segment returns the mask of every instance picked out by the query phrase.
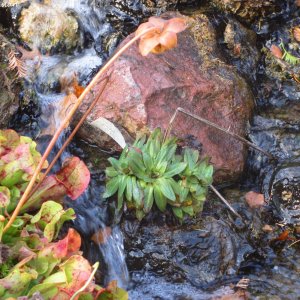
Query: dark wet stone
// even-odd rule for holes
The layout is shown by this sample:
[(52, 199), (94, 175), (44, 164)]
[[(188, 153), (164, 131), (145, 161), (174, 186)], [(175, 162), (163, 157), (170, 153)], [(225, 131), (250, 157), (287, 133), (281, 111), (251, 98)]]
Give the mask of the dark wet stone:
[(230, 63), (237, 67), (240, 73), (244, 75), (248, 79), (255, 80), (256, 76), (257, 68), (260, 57), (260, 53), (258, 50), (256, 45), (257, 41), (256, 33), (253, 31), (247, 28), (237, 21), (231, 18), (230, 18), (225, 28), (224, 33), (224, 42), (227, 49), (227, 53), (230, 57)]
[(290, 224), (296, 226), (300, 225), (300, 162), (284, 166), (278, 170), (273, 176), (272, 184), (271, 188), (272, 202), (275, 206), (279, 212), (282, 218), (284, 223)]
[(241, 254), (241, 250), (239, 246), (240, 241), (238, 237), (226, 223), (208, 216), (203, 221), (202, 225), (175, 227), (151, 225), (143, 225), (136, 231), (133, 238), (128, 221), (124, 223), (125, 239), (125, 247), (127, 254), (127, 260), (129, 271), (137, 271), (146, 270), (154, 273), (158, 276), (163, 276), (173, 282), (183, 282), (187, 280), (194, 285), (201, 287), (221, 276), (235, 273), (237, 266), (237, 257)]

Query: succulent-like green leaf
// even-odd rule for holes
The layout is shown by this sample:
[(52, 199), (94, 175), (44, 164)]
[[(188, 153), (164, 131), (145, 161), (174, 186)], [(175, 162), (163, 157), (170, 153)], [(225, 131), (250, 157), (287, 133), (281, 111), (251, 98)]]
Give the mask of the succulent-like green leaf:
[(132, 201), (133, 193), (132, 177), (131, 176), (127, 176), (126, 179), (126, 199), (131, 202)]
[(187, 164), (183, 162), (181, 163), (174, 163), (169, 166), (166, 171), (164, 175), (163, 174), (164, 178), (170, 178), (175, 176), (182, 172), (186, 168)]
[(194, 210), (192, 206), (185, 206), (187, 207), (183, 206), (182, 209), (182, 211), (189, 215), (189, 216), (193, 216), (194, 214)]
[(107, 177), (111, 178), (112, 177), (118, 176), (119, 172), (113, 167), (107, 167), (105, 171)]
[(168, 179), (163, 178), (159, 178), (157, 181), (157, 185), (158, 184), (161, 191), (165, 197), (172, 201), (175, 201), (176, 199), (175, 194), (171, 185)]
[(180, 219), (184, 218), (183, 217), (183, 212), (181, 208), (176, 207), (172, 207), (172, 208), (174, 215)]
[(160, 189), (157, 185), (154, 185), (154, 196), (155, 202), (160, 211), (164, 212), (166, 210), (167, 200), (165, 196), (163, 194)]
[(122, 207), (123, 206), (124, 192), (127, 185), (127, 176), (125, 175), (123, 175), (119, 177), (119, 181), (118, 196), (117, 210), (120, 210)]
[(117, 192), (119, 186), (119, 182), (120, 176), (116, 176), (118, 177), (114, 177), (107, 182), (106, 186), (106, 190), (104, 194), (103, 193), (103, 198), (107, 198), (112, 196), (113, 195)]
[(145, 151), (144, 150), (142, 154), (143, 158), (143, 161), (146, 168), (148, 172), (152, 172), (151, 171), (153, 167), (153, 161), (150, 155)]
[(144, 200), (144, 212), (147, 213), (150, 211), (153, 205), (154, 200), (153, 193), (153, 186), (148, 184), (144, 191), (145, 191)]
[(133, 199), (135, 203), (137, 208), (140, 208), (142, 205), (142, 195), (139, 184), (135, 177), (132, 177), (133, 198)]

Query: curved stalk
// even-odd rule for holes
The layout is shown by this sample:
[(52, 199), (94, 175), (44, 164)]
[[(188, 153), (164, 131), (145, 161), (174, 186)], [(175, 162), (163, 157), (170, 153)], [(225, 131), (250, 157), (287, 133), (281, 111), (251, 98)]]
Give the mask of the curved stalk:
[(143, 31), (132, 39), (114, 54), (112, 58), (102, 67), (77, 100), (68, 114), (62, 122), (59, 127), (54, 134), (37, 167), (30, 181), (16, 207), (11, 217), (2, 232), (6, 232), (18, 215), (22, 207), (28, 199), (28, 195), (29, 196), (34, 185), (45, 162), (59, 137), (62, 132), (67, 126), (83, 100), (97, 83), (101, 77), (116, 60), (133, 44), (140, 38), (145, 34), (150, 32), (156, 30), (155, 28), (149, 28)]
[(99, 93), (93, 101), (90, 106), (81, 118), (74, 129), (73, 130), (56, 155), (52, 161), (49, 165), (45, 172), (41, 175), (41, 179), (33, 189), (28, 197), (28, 199), (35, 193), (51, 170), (54, 165), (57, 161), (63, 152), (69, 144), (79, 129), (89, 114), (95, 106), (101, 97), (108, 80), (107, 76), (105, 79), (106, 79), (102, 87), (101, 88)]

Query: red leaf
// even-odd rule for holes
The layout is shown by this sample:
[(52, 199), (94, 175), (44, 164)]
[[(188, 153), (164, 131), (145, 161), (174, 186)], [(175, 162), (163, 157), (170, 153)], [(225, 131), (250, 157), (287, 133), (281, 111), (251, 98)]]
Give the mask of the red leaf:
[(72, 157), (67, 159), (64, 163), (62, 168), (56, 175), (56, 179), (67, 189), (67, 193), (70, 198), (74, 200), (78, 198), (86, 189), (90, 181), (90, 173), (83, 161), (76, 157)]
[(79, 251), (81, 244), (81, 238), (78, 232), (72, 228), (70, 228), (67, 235), (64, 239), (60, 240), (57, 242), (52, 244), (53, 250), (57, 258), (62, 258), (68, 256), (73, 253)]

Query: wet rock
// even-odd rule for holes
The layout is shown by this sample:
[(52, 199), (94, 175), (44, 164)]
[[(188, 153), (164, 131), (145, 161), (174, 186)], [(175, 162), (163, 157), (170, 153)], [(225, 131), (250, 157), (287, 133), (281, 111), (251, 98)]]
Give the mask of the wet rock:
[(256, 18), (264, 16), (271, 13), (275, 11), (276, 5), (276, 0), (269, 0), (265, 1), (257, 0), (211, 0), (211, 4), (217, 8), (222, 11), (229, 12), (238, 16), (247, 21), (251, 21)]
[(127, 254), (127, 262), (129, 270), (134, 271), (146, 270), (159, 276), (162, 276), (172, 282), (181, 283), (187, 281), (198, 287), (203, 287), (208, 283), (226, 274), (233, 274), (236, 267), (236, 260), (240, 250), (238, 246), (239, 240), (226, 223), (208, 216), (203, 222), (202, 225), (175, 227), (152, 225), (147, 222), (147, 226), (141, 226), (137, 231), (131, 232), (129, 226), (126, 222), (124, 223), (125, 239), (125, 247)]
[(65, 87), (61, 86), (62, 78), (65, 78), (65, 81), (69, 81), (76, 76), (77, 80), (81, 85), (85, 85), (92, 75), (103, 63), (102, 59), (98, 56), (93, 48), (91, 48), (83, 51), (75, 56), (62, 55), (44, 56), (40, 62), (40, 66), (35, 73), (31, 78), (32, 82), (36, 82), (38, 86), (38, 92), (45, 94), (49, 93), (54, 90), (58, 92), (63, 91)]
[(227, 52), (230, 57), (231, 63), (236, 66), (240, 73), (247, 77), (251, 76), (252, 81), (256, 79), (256, 75), (258, 63), (260, 58), (260, 53), (257, 48), (256, 44), (257, 40), (255, 32), (245, 27), (240, 23), (233, 19), (229, 19), (224, 31), (224, 41), (227, 47)]
[(295, 162), (295, 163), (284, 165), (278, 168), (278, 170), (274, 172), (272, 180), (270, 189), (271, 195), (271, 203), (275, 206), (279, 213), (284, 223), (292, 225), (296, 227), (300, 225), (300, 162)]
[(37, 47), (46, 51), (62, 48), (63, 49), (69, 50), (75, 47), (78, 41), (78, 24), (76, 18), (59, 9), (50, 6), (37, 3), (32, 3), (27, 9), (23, 9), (21, 15), (19, 22), (19, 30), (21, 38), (33, 48)]
[[(161, 55), (155, 55), (151, 54), (147, 57), (143, 57), (139, 54), (136, 46), (130, 48), (123, 57), (117, 60), (109, 72), (109, 81), (100, 100), (89, 117), (88, 123), (100, 117), (104, 117), (121, 127), (134, 137), (137, 132), (146, 132), (156, 127), (167, 128), (169, 121), (178, 106), (216, 123), (221, 126), (241, 135), (244, 135), (253, 104), (253, 96), (245, 81), (241, 78), (233, 68), (222, 61), (218, 51), (215, 32), (207, 17), (203, 15), (196, 15), (192, 18), (188, 18), (190, 29), (180, 34), (177, 48)], [(173, 128), (172, 133), (183, 139), (194, 136), (198, 144), (202, 144), (203, 153), (210, 156), (218, 172), (215, 178), (230, 180), (238, 178), (243, 169), (246, 152), (244, 146), (229, 137), (186, 116), (179, 115)], [(87, 107), (91, 100), (89, 98), (81, 108), (82, 113)], [(92, 131), (88, 129), (87, 134), (80, 134), (84, 138), (88, 138)], [(93, 141), (98, 145), (104, 146), (100, 138)], [(123, 43), (129, 40), (133, 36), (129, 36)], [(93, 90), (97, 94), (98, 86)]]
[(0, 62), (1, 60), (0, 72), (0, 128), (6, 128), (10, 119), (17, 109), (18, 109), (19, 99), (18, 95), (20, 91), (20, 80), (15, 78), (17, 73), (8, 69), (8, 54), (12, 51), (16, 51), (15, 46), (11, 43), (9, 41), (1, 32), (1, 27), (0, 29)]

